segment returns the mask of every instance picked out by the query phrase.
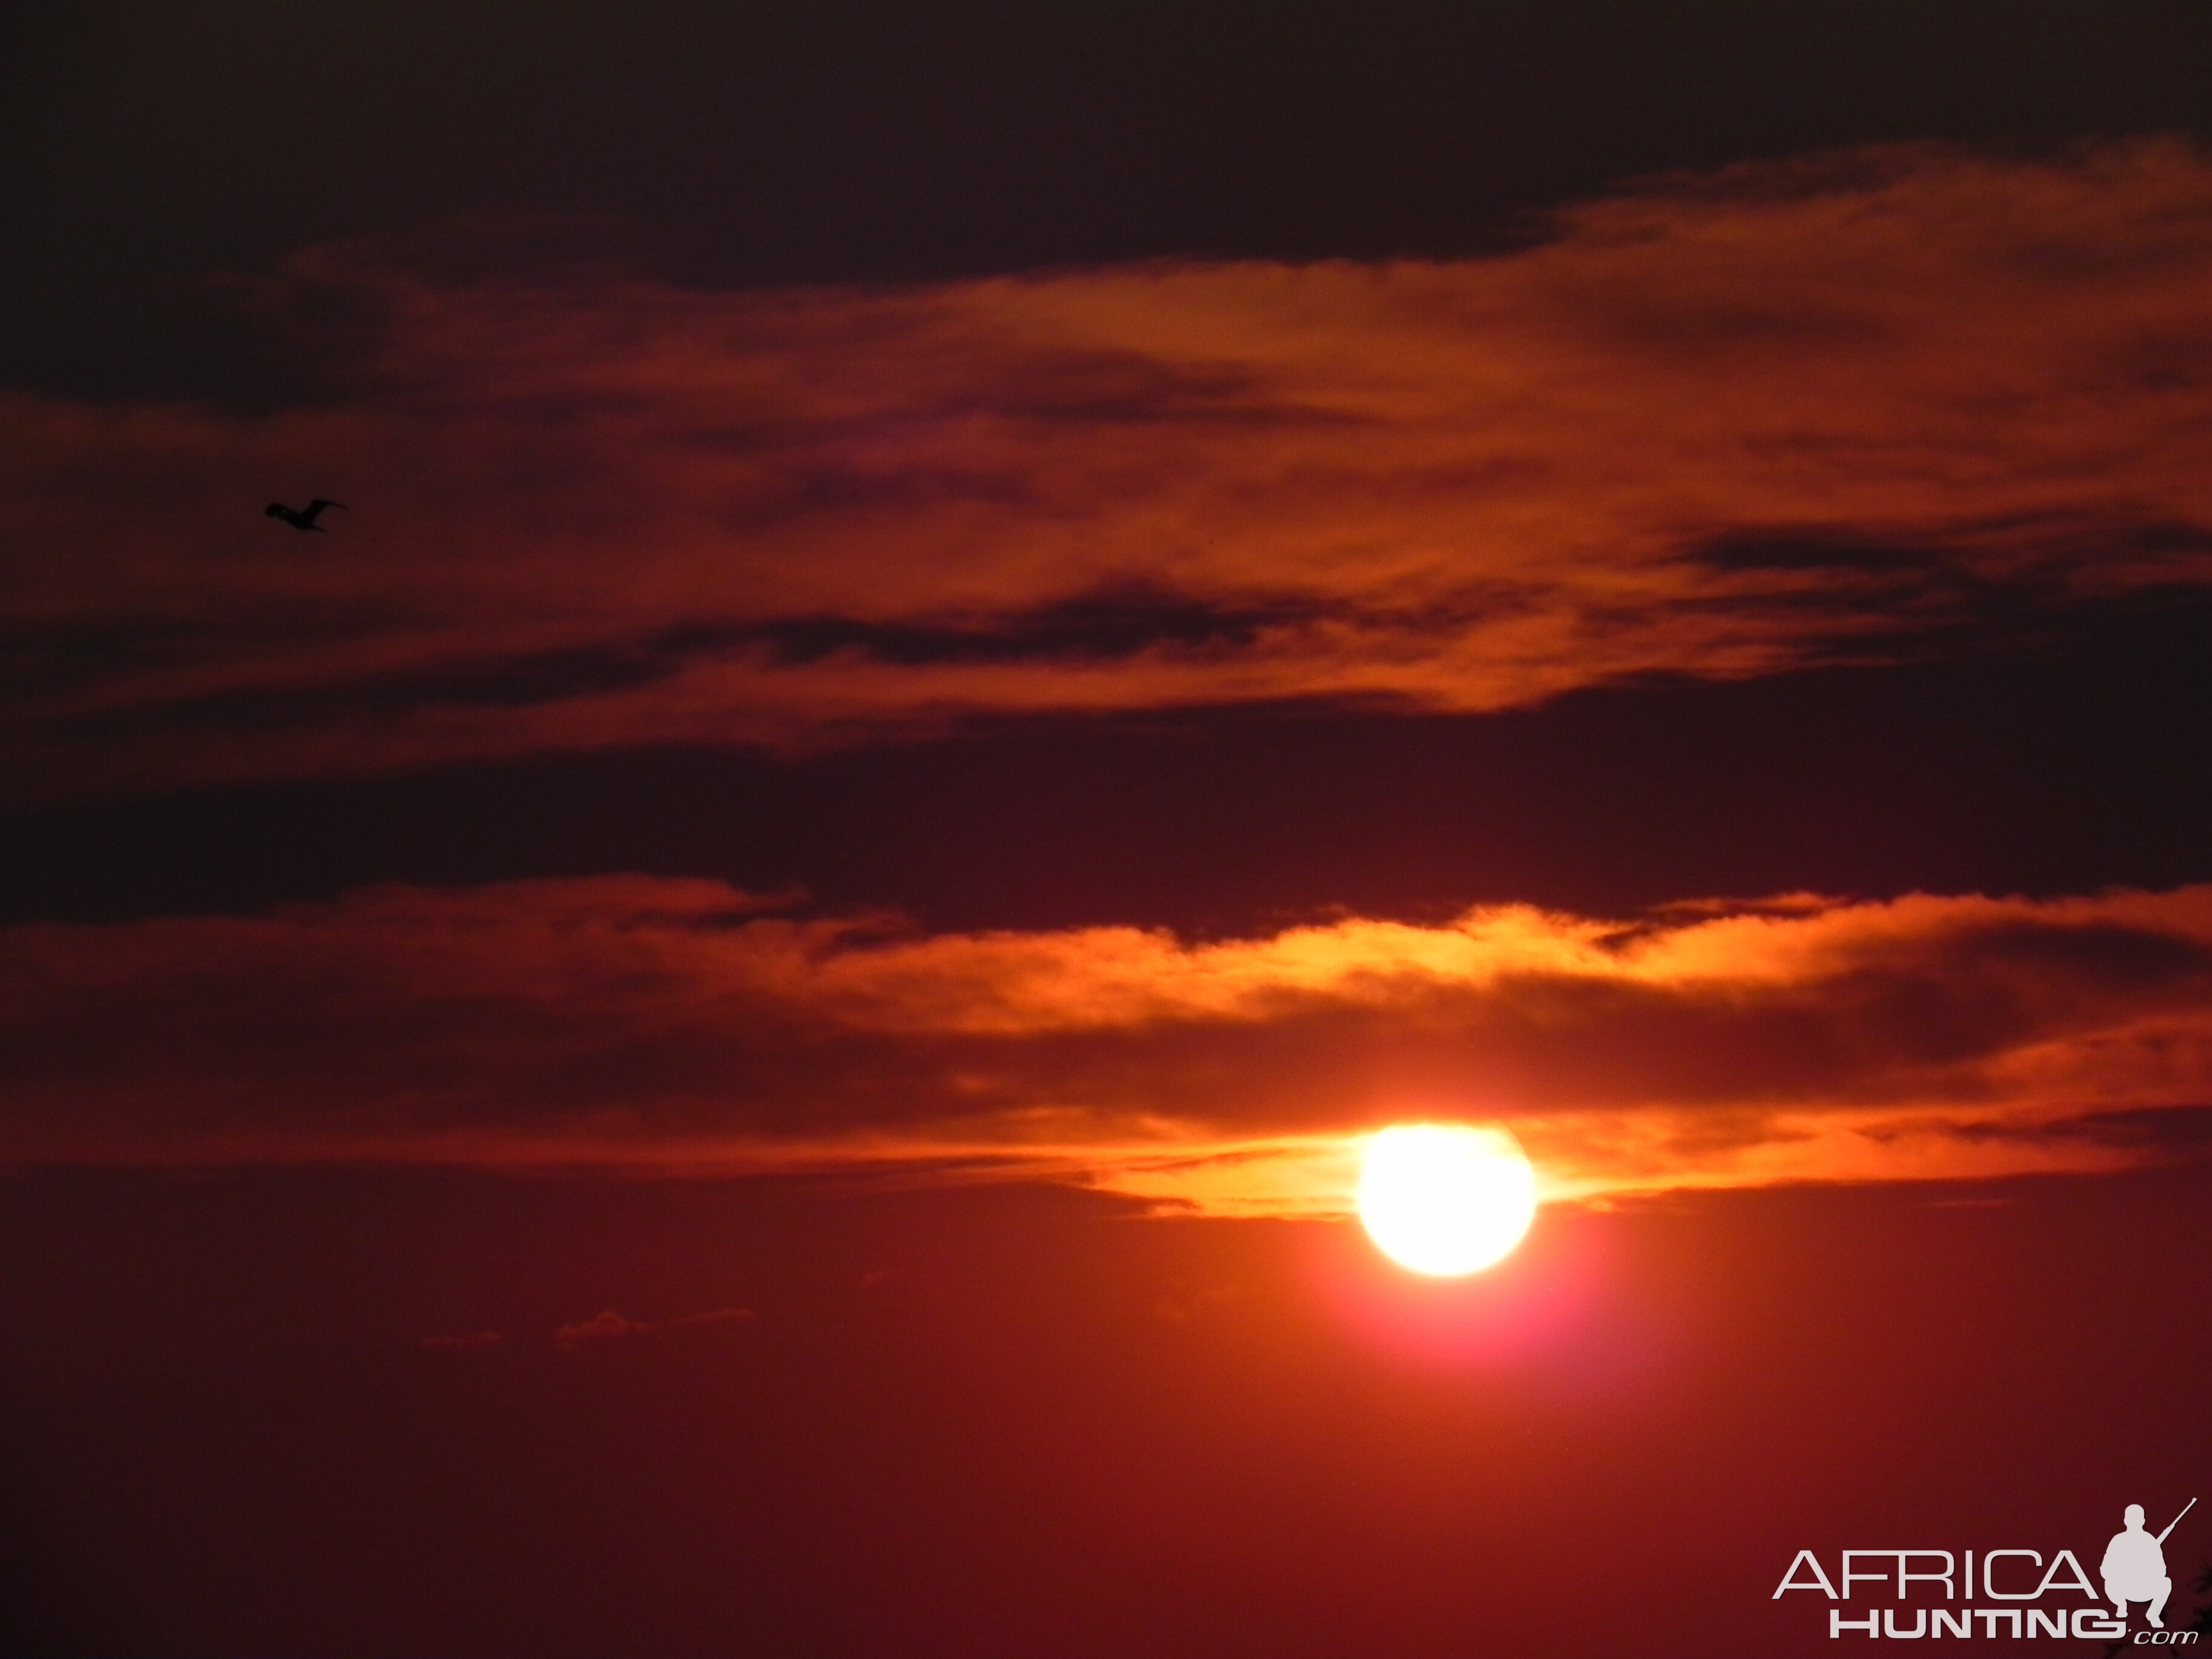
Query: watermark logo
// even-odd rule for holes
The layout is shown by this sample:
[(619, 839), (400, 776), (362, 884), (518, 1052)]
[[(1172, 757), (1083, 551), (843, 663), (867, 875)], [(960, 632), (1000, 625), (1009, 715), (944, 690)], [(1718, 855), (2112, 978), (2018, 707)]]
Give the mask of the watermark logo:
[[(1814, 1550), (1799, 1549), (1773, 1595), (1778, 1600), (1794, 1591), (1812, 1591), (1838, 1605), (1828, 1608), (1830, 1637), (1851, 1633), (1886, 1638), (2039, 1637), (2114, 1641), (2129, 1638), (2130, 1607), (2143, 1603), (2145, 1625), (2132, 1634), (2134, 1646), (2188, 1646), (2199, 1643), (2197, 1630), (2166, 1630), (2163, 1618), (2173, 1585), (2162, 1553), (2165, 1540), (2197, 1502), (2193, 1497), (2160, 1533), (2147, 1532), (2143, 1505), (2130, 1504), (2100, 1561), (2101, 1595), (2071, 1549), (2061, 1548), (2048, 1557), (2035, 1549), (1847, 1549), (1839, 1553), (1838, 1572), (1832, 1579)], [(1854, 1601), (1892, 1599), (1904, 1606), (1844, 1607)], [(2066, 1606), (2069, 1595), (2087, 1600), (2088, 1606)]]

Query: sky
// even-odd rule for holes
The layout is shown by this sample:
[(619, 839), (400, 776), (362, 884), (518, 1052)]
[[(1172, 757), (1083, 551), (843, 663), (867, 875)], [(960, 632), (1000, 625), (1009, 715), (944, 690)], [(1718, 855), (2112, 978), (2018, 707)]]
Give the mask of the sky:
[[(2070, 1619), (2130, 1502), (2160, 1528), (2203, 1488), (2205, 1174), (2212, 1142), (2212, 15), (2180, 0), (2087, 3), (1180, 5), (28, 3), (0, 29), (0, 1652), (28, 1656), (1466, 1656), (1528, 1652), (1755, 1659), (1837, 1651), (1829, 1619), (2008, 1607), (2007, 1590), (1804, 1586), (1851, 1551), (2029, 1551)], [(1395, 1122), (1504, 1122), (1534, 1164), (1540, 1208), (1519, 1249), (1466, 1279), (1422, 1279), (1380, 1256), (1352, 1214), (1364, 1137)], [(2212, 1510), (2166, 1542), (2174, 1626), (2212, 1592)], [(335, 500), (305, 534), (262, 507)]]

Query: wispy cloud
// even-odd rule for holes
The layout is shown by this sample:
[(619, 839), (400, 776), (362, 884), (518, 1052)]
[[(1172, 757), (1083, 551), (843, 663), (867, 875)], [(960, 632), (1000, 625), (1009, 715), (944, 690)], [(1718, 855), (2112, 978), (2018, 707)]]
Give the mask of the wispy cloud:
[[(1352, 698), (1481, 711), (1631, 675), (1743, 676), (1833, 658), (1881, 657), (2212, 575), (2212, 479), (2201, 463), (2212, 411), (2212, 162), (2172, 142), (2031, 166), (1905, 149), (1678, 179), (1564, 215), (1548, 241), (1498, 258), (1448, 264), (1183, 264), (1076, 271), (895, 290), (693, 292), (599, 269), (507, 276), (396, 242), (304, 252), (255, 301), (284, 328), (324, 333), (337, 378), (329, 400), (270, 415), (0, 398), (0, 533), (15, 567), (0, 608), (9, 771), (47, 792), (220, 777), (288, 775), (641, 742), (798, 742), (1001, 711), (1124, 709), (1289, 698)], [(331, 536), (301, 537), (258, 516), (268, 496), (314, 492), (356, 504)]]
[(879, 1166), (953, 1180), (998, 1170), (1076, 1181), (1224, 1213), (1341, 1208), (1356, 1137), (1378, 1123), (1420, 1115), (1504, 1117), (1537, 1155), (1553, 1194), (1589, 1195), (1680, 1186), (2113, 1168), (2197, 1150), (2212, 1101), (2212, 887), (2046, 901), (1966, 896), (1686, 908), (1625, 922), (1495, 906), (1432, 927), (1352, 917), (1248, 939), (1201, 941), (1131, 928), (926, 935), (883, 920), (779, 915), (717, 883), (628, 877), (438, 891), (392, 887), (261, 915), (17, 927), (0, 933), (0, 1051), (13, 1084), (0, 1154), (16, 1161), (393, 1159), (501, 1164), (579, 1162), (701, 1170)]
[(554, 1345), (565, 1351), (661, 1333), (688, 1330), (724, 1329), (750, 1322), (755, 1316), (750, 1309), (723, 1308), (662, 1321), (648, 1321), (629, 1318), (610, 1308), (586, 1320), (560, 1325), (553, 1332)]

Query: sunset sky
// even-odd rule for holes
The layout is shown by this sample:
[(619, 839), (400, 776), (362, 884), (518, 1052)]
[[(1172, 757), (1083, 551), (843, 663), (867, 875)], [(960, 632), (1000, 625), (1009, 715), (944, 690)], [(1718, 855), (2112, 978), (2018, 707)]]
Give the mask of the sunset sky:
[[(1629, 1656), (1750, 1659), (1840, 1652), (1820, 1594), (1774, 1593), (1800, 1549), (2072, 1550), (2091, 1573), (2131, 1502), (2158, 1527), (2212, 1484), (2204, 1438), (2212, 1073), (2212, 13), (2184, 0), (1971, 3), (1135, 4), (31, 3), (0, 33), (0, 1654), (192, 1659)], [(1423, 1279), (1379, 1255), (1352, 1212), (1364, 1137), (1420, 1121), (1504, 1122), (1534, 1161), (1541, 1206), (1521, 1249), (1466, 1279)], [(2212, 1508), (2168, 1539), (2172, 1626), (2207, 1598)], [(304, 535), (262, 507), (339, 501)]]

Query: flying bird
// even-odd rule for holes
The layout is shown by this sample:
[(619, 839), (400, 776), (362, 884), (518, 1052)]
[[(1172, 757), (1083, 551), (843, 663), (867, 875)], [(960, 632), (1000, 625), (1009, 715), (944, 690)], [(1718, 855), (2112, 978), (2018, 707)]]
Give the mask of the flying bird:
[(278, 519), (301, 531), (320, 531), (325, 528), (315, 521), (325, 508), (334, 507), (348, 510), (345, 503), (324, 498), (314, 498), (303, 508), (295, 509), (281, 502), (270, 502), (265, 509), (265, 516)]

